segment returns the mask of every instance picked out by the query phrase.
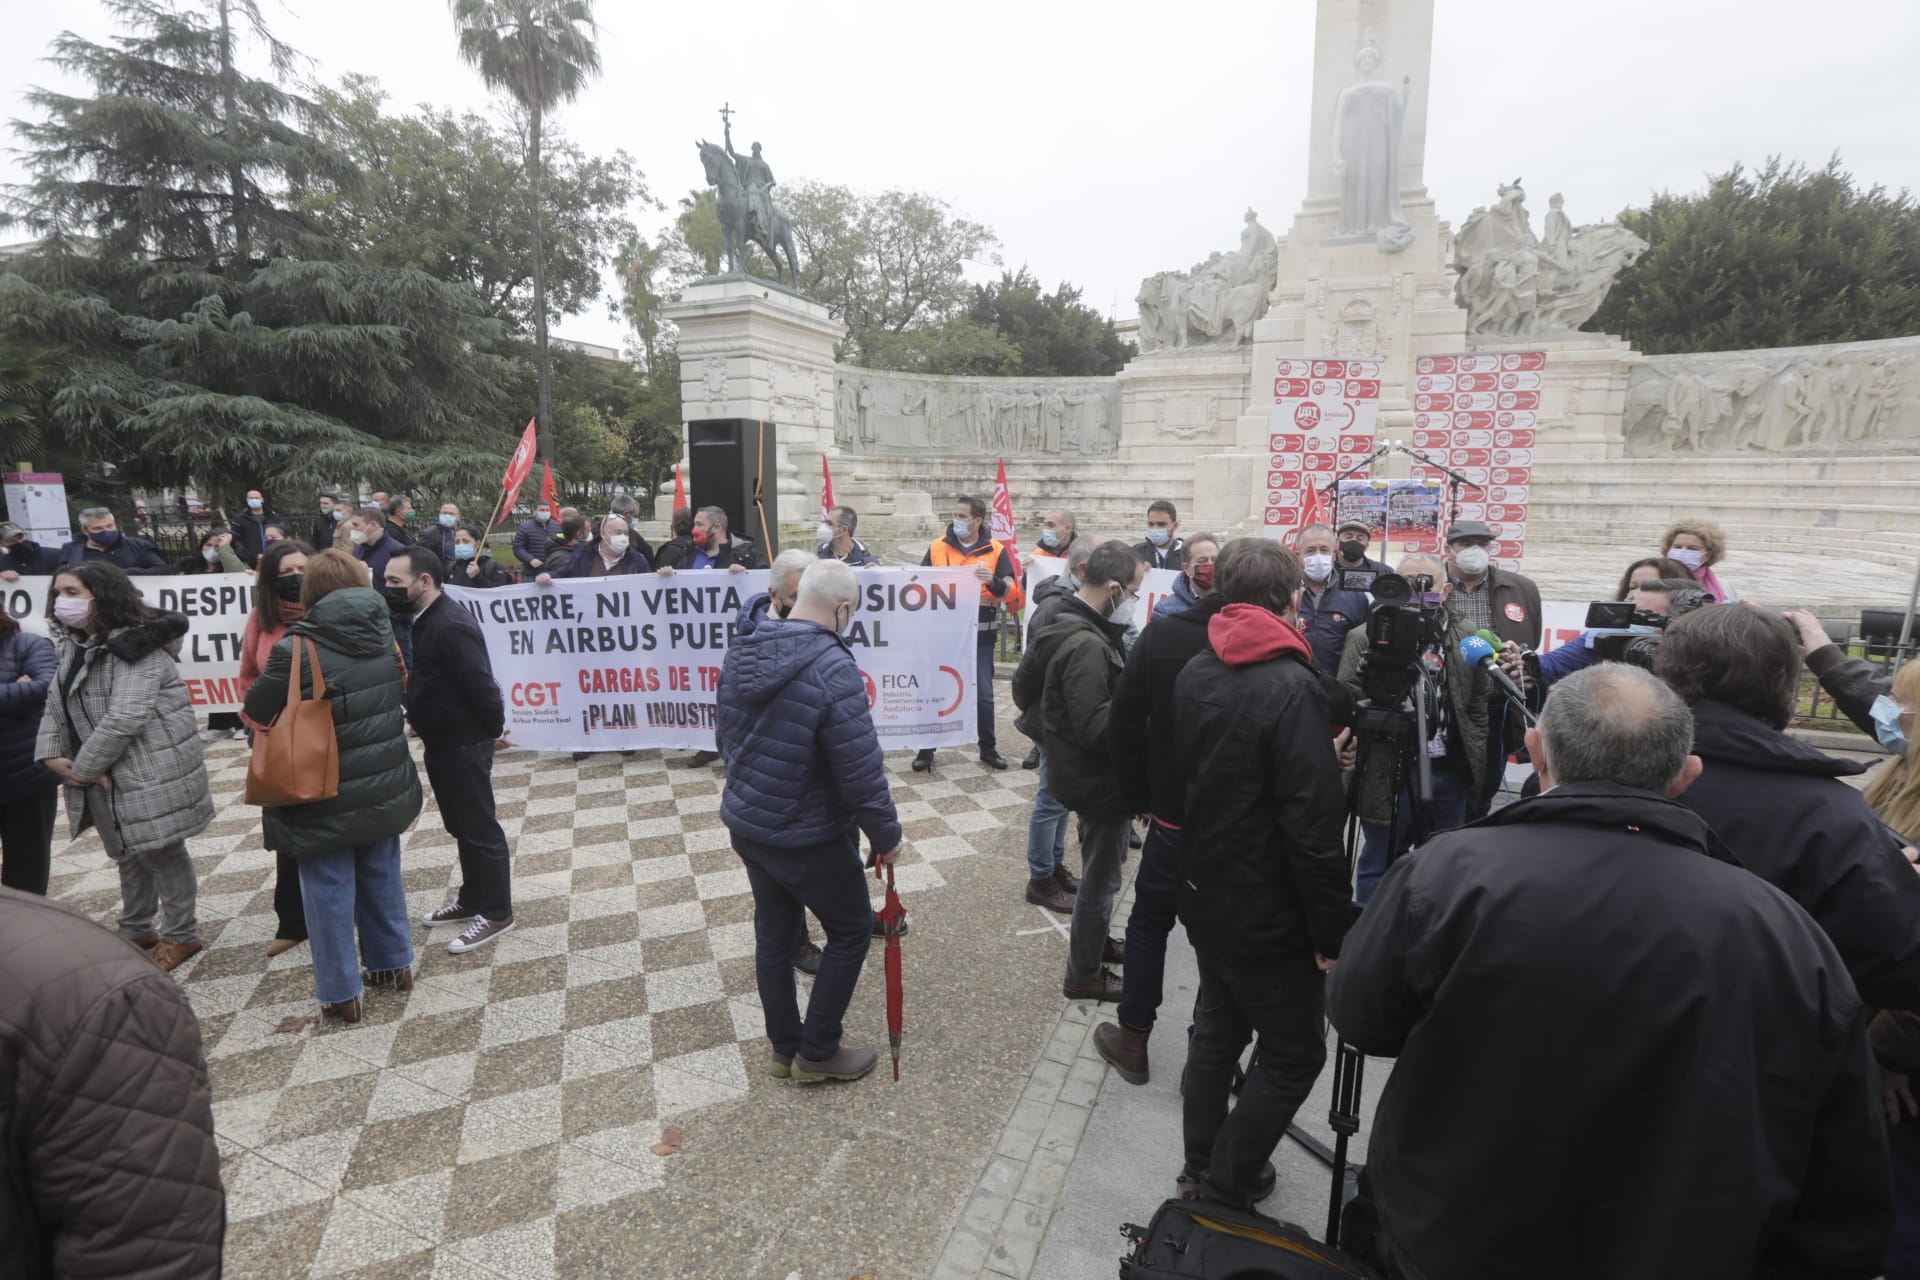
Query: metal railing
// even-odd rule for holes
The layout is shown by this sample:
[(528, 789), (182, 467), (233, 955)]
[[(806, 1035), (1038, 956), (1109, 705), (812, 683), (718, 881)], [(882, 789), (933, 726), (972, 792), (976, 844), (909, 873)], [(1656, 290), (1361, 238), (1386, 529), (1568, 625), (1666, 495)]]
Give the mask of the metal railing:
[[(1818, 722), (1819, 727), (1854, 732), (1860, 731), (1810, 671), (1802, 671), (1795, 711), (1795, 720)], [(1910, 642), (1904, 646), (1880, 640), (1863, 640), (1857, 628), (1853, 628), (1839, 646), (1849, 656), (1863, 658), (1889, 678), (1920, 653), (1920, 642)]]

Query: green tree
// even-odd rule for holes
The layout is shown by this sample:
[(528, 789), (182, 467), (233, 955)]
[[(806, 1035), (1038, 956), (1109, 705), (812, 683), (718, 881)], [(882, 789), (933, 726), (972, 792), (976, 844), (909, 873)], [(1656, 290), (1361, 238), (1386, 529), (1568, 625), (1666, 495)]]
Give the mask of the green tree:
[(1013, 372), (1023, 376), (1103, 376), (1118, 372), (1135, 352), (1134, 346), (1120, 338), (1112, 322), (1081, 301), (1082, 291), (1063, 281), (1053, 293), (1043, 293), (1039, 282), (1024, 266), (1016, 273), (1004, 273), (996, 283), (975, 286), (963, 319), (1001, 337), (1018, 356)]
[[(413, 115), (392, 115), (377, 81), (348, 75), (338, 89), (321, 89), (322, 139), (353, 161), (365, 178), (354, 192), (316, 192), (306, 209), (373, 265), (417, 268), (443, 280), (467, 283), (519, 333), (533, 330), (533, 206), (527, 180), (529, 130), (423, 106)], [(548, 313), (565, 316), (581, 310), (602, 296), (602, 269), (637, 232), (629, 214), (634, 205), (657, 207), (630, 155), (590, 156), (549, 129), (543, 135), (541, 204)]]
[(529, 115), (527, 162), (531, 210), (535, 339), (538, 382), (537, 407), (541, 456), (549, 461), (553, 458), (545, 252), (542, 219), (542, 131), (545, 114), (561, 103), (574, 99), (600, 68), (599, 54), (592, 37), (594, 26), (589, 0), (450, 0), (458, 29), (460, 55), (478, 70), (488, 87), (506, 90)]
[(661, 312), (668, 298), (661, 290), (668, 288), (664, 278), (668, 244), (666, 240), (651, 245), (644, 237), (634, 235), (615, 256), (615, 269), (621, 281), (621, 295), (616, 304), (616, 313), (631, 325), (640, 343), (644, 367), (651, 369), (664, 343), (666, 323)]
[[(669, 261), (673, 275), (683, 280), (719, 274), (726, 244), (717, 211), (717, 194), (711, 187), (692, 191), (680, 201), (680, 209), (670, 236)], [(754, 270), (764, 272), (768, 267), (757, 264)]]
[(1625, 336), (1640, 351), (1656, 354), (1848, 342), (1920, 333), (1920, 209), (1905, 190), (1891, 195), (1882, 187), (1861, 188), (1835, 157), (1818, 171), (1772, 158), (1755, 174), (1736, 167), (1710, 179), (1704, 193), (1680, 195), (1661, 192), (1643, 209), (1628, 209), (1619, 220), (1651, 246), (1621, 277), (1585, 329)]
[(889, 339), (913, 330), (938, 328), (963, 311), (970, 295), (964, 272), (967, 263), (998, 263), (998, 239), (988, 227), (954, 215), (946, 204), (926, 194), (890, 191), (865, 199), (844, 187), (804, 182), (780, 188), (780, 199), (793, 221), (800, 255), (798, 290), (824, 303), (850, 329), (842, 354), (861, 363), (874, 363), (869, 353), (900, 349)]
[(94, 95), (82, 98), (34, 88), (25, 97), (45, 118), (16, 126), (33, 180), (6, 190), (10, 220), (43, 238), (33, 253), (10, 261), (0, 279), (0, 337), (61, 352), (48, 383), (45, 417), (59, 443), (114, 466), (128, 483), (180, 485), (197, 479), (219, 495), (253, 484), (315, 484), (359, 476), (387, 486), (432, 483), (461, 488), (506, 452), (498, 391), (513, 375), (499, 347), (501, 331), (474, 295), (415, 271), (374, 268), (349, 259), (298, 205), (308, 191), (350, 188), (358, 178), (351, 162), (301, 129), (316, 115), (316, 105), (241, 70), (239, 48), (248, 34), (264, 45), (275, 69), (290, 68), (296, 56), (267, 32), (253, 0), (200, 0), (190, 9), (150, 0), (108, 0), (125, 33), (102, 45), (66, 32), (54, 42), (51, 62), (92, 82)]

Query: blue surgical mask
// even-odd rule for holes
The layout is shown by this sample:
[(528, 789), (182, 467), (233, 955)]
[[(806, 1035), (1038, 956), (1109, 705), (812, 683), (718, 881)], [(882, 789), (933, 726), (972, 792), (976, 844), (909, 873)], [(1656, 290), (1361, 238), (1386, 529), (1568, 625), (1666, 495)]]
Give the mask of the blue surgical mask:
[(441, 513), (438, 518), (438, 521), (441, 526), (451, 528), (457, 523), (457, 516), (449, 513)]
[(1165, 546), (1169, 541), (1171, 534), (1169, 530), (1163, 528), (1151, 527), (1147, 530), (1147, 540), (1157, 547)]
[(1057, 546), (1059, 541), (1057, 531), (1050, 529), (1043, 529), (1040, 535), (1040, 544), (1048, 548), (1053, 548)]
[(1870, 712), (1875, 728), (1875, 736), (1882, 746), (1892, 752), (1904, 754), (1908, 746), (1908, 738), (1900, 726), (1900, 721), (1906, 713), (1890, 695), (1882, 694), (1873, 702)]
[(454, 557), (459, 560), (470, 560), (474, 558), (477, 549), (476, 545), (471, 543), (463, 544), (456, 543), (453, 549)]
[(956, 538), (963, 540), (969, 536), (970, 522), (957, 519), (951, 522), (951, 531)]
[(1639, 634), (1658, 634), (1660, 629), (1651, 625), (1645, 624), (1632, 624), (1627, 629), (1630, 633)]

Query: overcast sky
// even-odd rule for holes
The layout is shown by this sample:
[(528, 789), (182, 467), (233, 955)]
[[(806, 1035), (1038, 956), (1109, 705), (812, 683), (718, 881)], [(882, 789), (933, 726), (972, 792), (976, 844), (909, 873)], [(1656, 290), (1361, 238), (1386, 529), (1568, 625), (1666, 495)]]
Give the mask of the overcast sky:
[[(758, 139), (780, 180), (815, 179), (874, 193), (892, 187), (927, 191), (998, 232), (1006, 266), (1028, 265), (1046, 285), (1072, 280), (1095, 306), (1128, 318), (1140, 278), (1237, 246), (1242, 210), (1252, 205), (1272, 232), (1284, 235), (1304, 193), (1313, 5), (1304, 0), (1093, 4), (1040, 0), (925, 6), (882, 0), (647, 5), (600, 1), (602, 77), (559, 115), (559, 126), (592, 151), (629, 150), (668, 206), (703, 181), (693, 139), (719, 136), (718, 106), (732, 102), (739, 146)], [(1910, 89), (1920, 42), (1920, 5), (1906, 0), (1609, 0), (1601, 5), (1522, 0), (1438, 0), (1425, 178), (1442, 216), (1456, 226), (1504, 180), (1524, 175), (1537, 227), (1549, 192), (1561, 190), (1575, 224), (1605, 219), (1659, 189), (1690, 190), (1736, 161), (1756, 165), (1773, 152), (1818, 166), (1837, 148), (1856, 177), (1893, 188), (1920, 187), (1920, 107)], [(396, 104), (486, 109), (489, 100), (475, 73), (458, 60), (449, 8), (439, 0), (261, 0), (276, 33), (315, 59), (324, 80), (355, 70), (378, 77)], [(9, 118), (20, 115), (19, 87), (62, 82), (40, 58), (61, 28), (103, 38), (111, 27), (96, 0), (0, 0), (0, 80)], [(619, 344), (624, 331), (599, 305), (554, 327), (574, 339)], [(17, 156), (3, 155), (0, 182), (21, 177)], [(668, 215), (646, 211), (637, 220), (652, 234)]]

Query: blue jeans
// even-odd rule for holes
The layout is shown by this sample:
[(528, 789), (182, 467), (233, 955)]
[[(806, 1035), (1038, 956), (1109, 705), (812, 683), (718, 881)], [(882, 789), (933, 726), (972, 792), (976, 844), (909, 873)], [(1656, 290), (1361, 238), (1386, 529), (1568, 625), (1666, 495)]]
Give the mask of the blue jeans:
[[(775, 1053), (820, 1063), (839, 1052), (844, 1018), (872, 940), (873, 913), (855, 834), (813, 846), (786, 848), (762, 844), (734, 832), (731, 845), (745, 866), (754, 898), (756, 976), (769, 1041)], [(827, 935), (804, 1021), (799, 1013), (793, 963), (796, 940), (804, 935), (804, 911), (812, 911)]]
[[(1413, 832), (1412, 794), (1403, 791), (1391, 834), (1387, 823), (1362, 822), (1362, 847), (1358, 863), (1354, 900), (1365, 905), (1392, 859), (1411, 847)], [(1466, 824), (1469, 808), (1475, 799), (1470, 775), (1435, 760), (1432, 769), (1432, 832), (1437, 833)]]
[(1027, 858), (1031, 879), (1042, 879), (1052, 876), (1061, 863), (1064, 852), (1070, 812), (1049, 793), (1047, 781), (1047, 766), (1043, 749), (1037, 772), (1037, 782), (1027, 844)]
[[(298, 860), (299, 877), (314, 968), (315, 996), (320, 1002), (330, 1004), (350, 1000), (362, 994), (361, 966), (375, 972), (409, 967), (414, 959), (402, 876), (399, 837), (393, 836), (365, 846), (308, 855)], [(356, 925), (359, 957), (356, 963)]]
[(1135, 898), (1125, 930), (1123, 993), (1116, 1012), (1120, 1024), (1133, 1030), (1151, 1031), (1162, 999), (1167, 940), (1176, 922), (1178, 833), (1150, 821), (1135, 884)]

